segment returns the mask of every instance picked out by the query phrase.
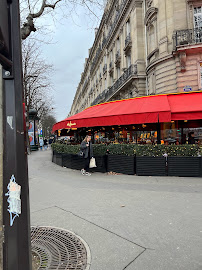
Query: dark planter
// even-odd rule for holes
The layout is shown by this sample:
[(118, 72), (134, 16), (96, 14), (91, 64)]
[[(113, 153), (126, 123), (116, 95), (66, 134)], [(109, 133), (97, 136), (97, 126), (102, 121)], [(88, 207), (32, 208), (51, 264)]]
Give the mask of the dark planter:
[(80, 170), (83, 168), (84, 168), (84, 160), (85, 162), (84, 158), (80, 157), (77, 155), (71, 154), (71, 167), (69, 168), (73, 169)]
[(167, 175), (166, 164), (166, 159), (163, 157), (152, 157), (145, 156), (141, 157), (136, 157), (136, 174), (140, 176), (165, 176)]
[(56, 155), (55, 151), (52, 151), (52, 162), (55, 163), (56, 163)]
[(63, 166), (62, 158), (63, 160), (62, 155), (61, 153), (57, 153), (53, 156), (55, 156), (55, 163), (60, 166)]
[(182, 176), (197, 177), (202, 176), (202, 158), (200, 157), (168, 157), (168, 175), (171, 176)]
[(63, 167), (71, 168), (71, 154), (63, 154), (62, 159), (62, 163)]
[(135, 158), (134, 156), (118, 155), (108, 155), (107, 168), (107, 169), (109, 172), (111, 171), (124, 174), (133, 175), (135, 174)]
[(105, 155), (103, 156), (94, 156), (96, 161), (96, 166), (98, 167), (90, 169), (92, 171), (96, 172), (100, 172), (104, 173), (107, 172), (107, 157), (109, 156)]

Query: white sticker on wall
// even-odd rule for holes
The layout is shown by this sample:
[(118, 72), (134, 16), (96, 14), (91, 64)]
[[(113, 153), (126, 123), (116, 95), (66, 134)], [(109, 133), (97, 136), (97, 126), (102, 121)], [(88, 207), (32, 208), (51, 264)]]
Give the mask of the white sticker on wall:
[(11, 129), (13, 129), (13, 116), (7, 116), (7, 122)]
[(13, 174), (7, 187), (8, 191), (5, 195), (6, 196), (8, 196), (8, 200), (7, 198), (8, 204), (8, 209), (7, 209), (10, 214), (10, 226), (12, 226), (16, 217), (20, 217), (19, 216), (21, 213), (21, 201), (20, 197), (21, 193), (21, 186), (16, 183), (14, 175)]

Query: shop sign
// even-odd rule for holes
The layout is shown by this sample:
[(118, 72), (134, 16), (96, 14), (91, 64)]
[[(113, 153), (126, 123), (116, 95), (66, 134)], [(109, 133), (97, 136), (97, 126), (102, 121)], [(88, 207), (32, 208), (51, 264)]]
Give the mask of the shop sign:
[(185, 86), (183, 89), (184, 92), (187, 92), (192, 91), (192, 87), (190, 86)]
[(76, 125), (76, 123), (72, 123), (71, 121), (67, 123), (67, 126), (71, 128), (71, 127)]

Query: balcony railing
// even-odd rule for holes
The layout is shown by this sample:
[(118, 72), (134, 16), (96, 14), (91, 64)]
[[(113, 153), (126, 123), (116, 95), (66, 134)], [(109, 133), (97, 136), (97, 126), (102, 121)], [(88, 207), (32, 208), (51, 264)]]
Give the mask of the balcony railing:
[(97, 96), (95, 100), (91, 103), (91, 106), (98, 104), (99, 102), (108, 100), (113, 94), (117, 92), (117, 90), (125, 84), (128, 80), (130, 78), (135, 75), (137, 75), (137, 65), (132, 65), (127, 69), (126, 69), (122, 75), (111, 87), (107, 89)]
[(176, 31), (175, 35), (174, 36), (174, 42), (176, 47), (186, 45), (193, 44), (202, 43), (202, 27), (199, 28), (191, 29), (180, 30)]

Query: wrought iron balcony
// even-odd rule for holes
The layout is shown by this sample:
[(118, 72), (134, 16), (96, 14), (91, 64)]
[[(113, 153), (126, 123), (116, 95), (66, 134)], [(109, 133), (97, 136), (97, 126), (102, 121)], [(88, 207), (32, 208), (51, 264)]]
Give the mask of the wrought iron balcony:
[(193, 44), (202, 43), (202, 27), (198, 28), (192, 29), (179, 30), (177, 31), (176, 32), (173, 38), (174, 38), (174, 43), (176, 47), (187, 45)]
[(126, 55), (128, 52), (128, 50), (129, 52), (132, 46), (132, 43), (130, 33), (129, 33), (125, 40), (125, 45), (124, 50)]
[(125, 40), (125, 47), (131, 42), (131, 38), (130, 33), (129, 33)]
[(120, 78), (110, 87), (97, 96), (95, 100), (91, 103), (92, 106), (101, 102), (109, 100), (113, 94), (114, 94), (126, 83), (134, 76), (137, 75), (137, 65), (132, 65), (127, 69), (126, 69)]

